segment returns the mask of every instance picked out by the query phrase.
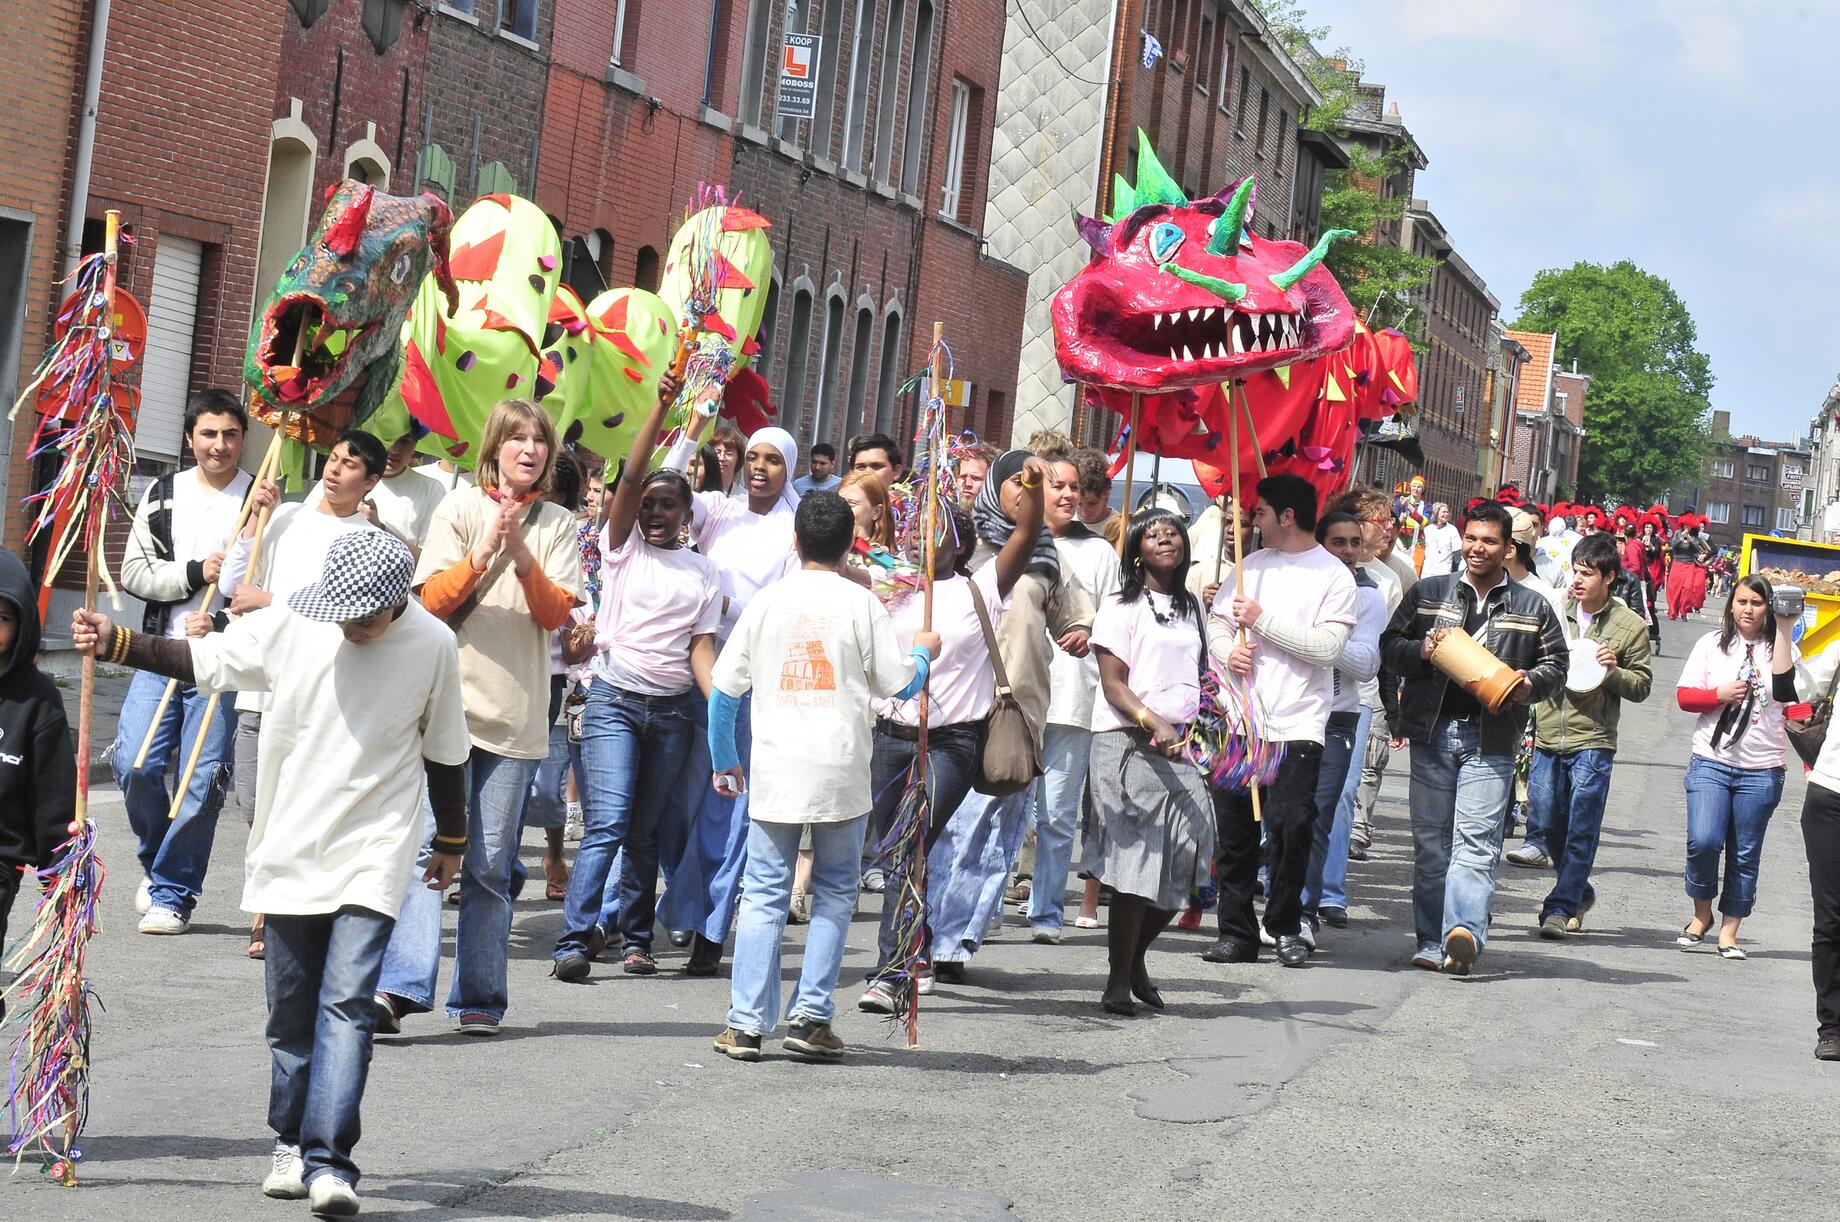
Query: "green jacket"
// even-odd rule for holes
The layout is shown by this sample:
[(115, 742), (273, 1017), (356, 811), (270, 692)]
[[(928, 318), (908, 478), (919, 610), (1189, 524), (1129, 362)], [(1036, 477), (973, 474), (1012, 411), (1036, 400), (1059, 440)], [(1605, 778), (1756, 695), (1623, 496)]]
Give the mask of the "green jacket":
[[(1609, 645), (1616, 653), (1617, 665), (1609, 671), (1599, 688), (1583, 695), (1562, 687), (1557, 695), (1535, 707), (1535, 746), (1550, 752), (1569, 753), (1585, 749), (1616, 749), (1616, 734), (1622, 700), (1641, 702), (1648, 697), (1652, 684), (1651, 646), (1645, 621), (1614, 597), (1591, 622), (1586, 637)], [(1575, 626), (1575, 603), (1567, 597), (1565, 620), (1568, 630)]]

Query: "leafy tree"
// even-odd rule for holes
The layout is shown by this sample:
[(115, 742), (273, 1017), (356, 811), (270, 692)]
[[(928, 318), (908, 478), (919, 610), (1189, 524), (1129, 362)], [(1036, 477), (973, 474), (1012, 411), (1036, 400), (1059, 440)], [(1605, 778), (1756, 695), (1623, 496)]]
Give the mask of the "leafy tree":
[(1584, 262), (1538, 273), (1522, 298), (1515, 329), (1556, 334), (1555, 360), (1576, 363), (1594, 378), (1585, 400), (1585, 429), (1579, 480), (1584, 493), (1645, 503), (1664, 494), (1669, 487), (1691, 481), (1700, 473), (1708, 451), (1711, 378), (1708, 356), (1696, 350), (1697, 329), (1683, 302), (1667, 282), (1626, 260), (1606, 267)]

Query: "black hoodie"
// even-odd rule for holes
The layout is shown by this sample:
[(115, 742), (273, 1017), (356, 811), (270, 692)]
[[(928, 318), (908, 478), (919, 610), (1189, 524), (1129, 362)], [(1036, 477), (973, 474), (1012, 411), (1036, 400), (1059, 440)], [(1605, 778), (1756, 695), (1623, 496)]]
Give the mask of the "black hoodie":
[(19, 558), (0, 550), (0, 600), (12, 605), (19, 619), (11, 654), (0, 659), (0, 865), (13, 870), (25, 864), (39, 869), (52, 863), (57, 848), (68, 838), (68, 825), (74, 813), (76, 775), (74, 750), (60, 690), (36, 665), (40, 628), (34, 584)]

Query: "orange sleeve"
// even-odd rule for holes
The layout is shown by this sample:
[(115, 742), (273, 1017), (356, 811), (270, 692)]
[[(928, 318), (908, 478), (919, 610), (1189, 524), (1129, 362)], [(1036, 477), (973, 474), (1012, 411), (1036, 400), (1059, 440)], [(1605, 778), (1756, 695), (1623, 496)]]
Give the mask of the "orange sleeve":
[(533, 564), (527, 574), (520, 580), (534, 620), (546, 631), (552, 632), (562, 627), (568, 620), (576, 602), (574, 594), (557, 586), (539, 566)]
[(422, 600), (425, 610), (443, 620), (455, 613), (472, 593), (482, 575), (473, 568), (470, 556), (463, 556), (455, 565), (431, 575), (422, 586)]

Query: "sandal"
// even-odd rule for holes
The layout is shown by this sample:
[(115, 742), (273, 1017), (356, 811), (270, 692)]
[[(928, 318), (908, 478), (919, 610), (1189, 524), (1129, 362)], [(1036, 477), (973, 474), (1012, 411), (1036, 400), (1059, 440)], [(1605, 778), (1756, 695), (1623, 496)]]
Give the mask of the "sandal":
[(624, 973), (632, 975), (654, 975), (657, 970), (655, 960), (647, 953), (640, 950), (634, 950), (629, 952), (624, 956), (622, 965)]
[(569, 874), (565, 867), (552, 876), (546, 868), (546, 886), (545, 891), (546, 899), (550, 901), (561, 902), (566, 900), (568, 891)]
[(1696, 934), (1691, 932), (1691, 925), (1700, 918), (1694, 917), (1688, 921), (1676, 939), (1676, 945), (1686, 949), (1703, 944), (1704, 939), (1712, 928), (1712, 921), (1708, 921), (1706, 927)]
[(1748, 957), (1736, 944), (1720, 944), (1716, 950), (1720, 958), (1731, 961), (1743, 961)]
[(249, 959), (260, 961), (265, 959), (265, 919), (259, 917), (251, 926), (246, 954)]

